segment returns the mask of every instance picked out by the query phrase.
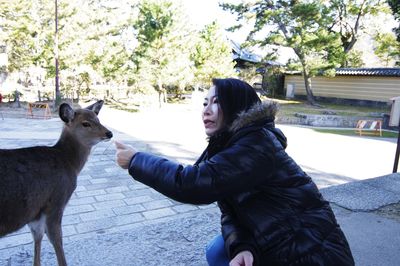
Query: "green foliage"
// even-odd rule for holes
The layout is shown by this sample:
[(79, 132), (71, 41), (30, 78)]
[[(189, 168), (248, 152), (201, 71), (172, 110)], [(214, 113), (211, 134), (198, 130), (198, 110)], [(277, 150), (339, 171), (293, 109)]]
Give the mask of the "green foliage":
[(399, 26), (393, 29), (397, 37), (397, 41), (400, 42), (400, 2), (397, 0), (387, 0), (388, 3), (396, 20), (399, 22)]
[(182, 6), (171, 1), (144, 0), (139, 5), (139, 10), (138, 19), (134, 26), (138, 43), (137, 47), (133, 53), (132, 57), (132, 62), (135, 66), (131, 72), (130, 84), (138, 84), (132, 80), (142, 83), (139, 86), (147, 86), (151, 85), (161, 93), (165, 93), (166, 86), (174, 85), (184, 89), (193, 79), (192, 63), (189, 57), (193, 44), (187, 41), (195, 33), (188, 27), (187, 19), (183, 13)]
[(210, 86), (212, 78), (219, 78), (234, 77), (237, 75), (234, 71), (234, 64), (232, 61), (232, 49), (226, 38), (221, 34), (221, 30), (219, 26), (215, 21), (205, 27), (198, 36), (194, 51), (192, 52), (191, 57), (194, 63), (196, 82), (200, 87), (206, 87)]
[(81, 8), (77, 8), (75, 18), (68, 22), (69, 28), (68, 32), (75, 36), (70, 43), (70, 48), (66, 54), (69, 64), (74, 66), (73, 69), (80, 65), (88, 65), (107, 81), (113, 80), (121, 83), (129, 70), (128, 59), (132, 50), (131, 46), (134, 41), (134, 37), (132, 33), (132, 23), (134, 22), (136, 10), (135, 1), (123, 0), (117, 2), (110, 2), (101, 0), (91, 1), (85, 1), (79, 0)]
[(90, 90), (91, 79), (90, 75), (87, 71), (83, 71), (79, 73), (69, 73), (66, 76), (62, 85), (62, 91), (63, 95), (69, 96), (69, 98), (74, 99), (76, 94), (78, 100), (81, 96), (85, 96), (89, 94)]
[(396, 41), (396, 36), (392, 33), (380, 33), (378, 32), (374, 37), (376, 44), (375, 54), (384, 62), (385, 62), (386, 66), (389, 66), (391, 61), (395, 60), (399, 63), (400, 55), (400, 42)]
[(35, 38), (37, 35), (34, 25), (35, 24), (32, 17), (30, 15), (29, 10), (33, 6), (28, 3), (24, 3), (20, 1), (0, 1), (0, 15), (2, 22), (1, 29), (2, 33), (0, 42), (6, 44), (8, 55), (8, 71), (17, 71), (29, 66), (35, 53)]
[(136, 25), (136, 29), (138, 30), (138, 41), (145, 47), (158, 40), (170, 32), (173, 21), (173, 15), (172, 2), (143, 1), (139, 6), (139, 18)]
[(362, 53), (361, 51), (353, 50), (346, 54), (346, 61), (349, 67), (350, 66), (355, 68), (359, 68), (364, 66), (365, 65), (362, 59)]
[(245, 81), (251, 85), (254, 85), (254, 83), (258, 83), (262, 82), (262, 76), (258, 73), (257, 72), (257, 66), (253, 65), (252, 65), (242, 68), (238, 74), (238, 76), (240, 79)]
[[(125, 49), (122, 35), (130, 23), (132, 1), (118, 1), (121, 8), (109, 7), (106, 1), (98, 0), (93, 1), (71, 0), (69, 1), (58, 1), (58, 46), (59, 66), (60, 70), (74, 71), (83, 65), (88, 65), (97, 70), (107, 79), (122, 77), (127, 56)], [(46, 78), (55, 78), (55, 72), (55, 2), (51, 0), (43, 0), (31, 1), (24, 0), (20, 1), (0, 1), (0, 15), (4, 22), (1, 28), (5, 32), (1, 36), (0, 42), (5, 43), (7, 47), (9, 64), (7, 69), (11, 72), (27, 71), (32, 65), (40, 67), (46, 70)], [(66, 80), (62, 84), (67, 84)]]
[(266, 84), (262, 86), (267, 88), (267, 95), (273, 98), (280, 97), (284, 96), (284, 76), (282, 72), (282, 69), (278, 68), (274, 69), (269, 70), (269, 72), (265, 77), (263, 81), (263, 83), (267, 83)]
[(339, 34), (341, 42), (341, 46), (345, 55), (346, 56), (341, 57), (340, 66), (343, 67), (357, 67), (360, 61), (358, 57), (354, 57), (355, 53), (351, 54), (355, 45), (359, 38), (364, 27), (364, 22), (372, 17), (375, 17), (382, 13), (388, 13), (388, 9), (384, 2), (379, 0), (365, 0), (361, 1), (345, 0), (333, 0), (329, 2), (329, 8), (330, 12), (328, 14), (332, 19), (332, 23), (326, 28), (330, 31)]

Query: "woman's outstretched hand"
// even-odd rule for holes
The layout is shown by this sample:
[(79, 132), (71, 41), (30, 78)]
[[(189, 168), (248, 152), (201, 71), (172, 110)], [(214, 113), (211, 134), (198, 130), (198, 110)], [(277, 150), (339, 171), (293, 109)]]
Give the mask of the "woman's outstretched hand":
[(231, 260), (229, 265), (232, 266), (251, 266), (253, 265), (253, 261), (254, 259), (252, 253), (249, 251), (243, 251), (241, 252), (240, 252)]
[(117, 151), (116, 152), (116, 161), (119, 166), (124, 169), (128, 169), (129, 168), (129, 164), (132, 158), (135, 154), (137, 151), (131, 145), (127, 145), (123, 143), (118, 141), (114, 141), (115, 146)]

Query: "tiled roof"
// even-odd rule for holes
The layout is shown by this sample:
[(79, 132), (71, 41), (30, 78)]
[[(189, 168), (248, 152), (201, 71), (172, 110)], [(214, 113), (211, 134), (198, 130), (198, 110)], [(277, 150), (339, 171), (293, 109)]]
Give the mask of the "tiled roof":
[(336, 75), (342, 75), (349, 76), (347, 75), (354, 76), (385, 76), (396, 77), (400, 77), (400, 68), (337, 68), (336, 71)]
[(234, 52), (232, 56), (233, 58), (233, 60), (238, 60), (238, 59), (254, 63), (258, 63), (262, 60), (261, 56), (257, 55), (258, 54), (251, 53), (246, 50), (241, 48), (240, 45), (232, 40), (230, 40), (232, 47), (233, 52)]
[[(377, 76), (396, 77), (400, 77), (400, 68), (336, 68), (336, 75), (341, 76)], [(300, 75), (303, 74), (299, 71), (286, 71), (285, 74), (290, 75)]]

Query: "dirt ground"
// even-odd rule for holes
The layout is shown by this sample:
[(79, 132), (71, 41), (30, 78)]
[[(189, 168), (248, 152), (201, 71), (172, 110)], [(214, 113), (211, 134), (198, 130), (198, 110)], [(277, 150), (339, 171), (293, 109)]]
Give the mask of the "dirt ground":
[(377, 210), (373, 211), (375, 213), (386, 218), (393, 219), (397, 221), (398, 222), (400, 222), (400, 203), (395, 203), (397, 204), (392, 204), (382, 207)]
[[(9, 118), (26, 118), (33, 114), (35, 119), (36, 118), (41, 118), (43, 117), (45, 113), (45, 109), (41, 108), (32, 108), (32, 113), (29, 112), (28, 103), (24, 102), (20, 102), (19, 106), (17, 103), (13, 102), (3, 102), (1, 103), (0, 104), (0, 119)], [(49, 110), (51, 114), (52, 117), (57, 117), (57, 111), (54, 111), (51, 104), (49, 104)]]

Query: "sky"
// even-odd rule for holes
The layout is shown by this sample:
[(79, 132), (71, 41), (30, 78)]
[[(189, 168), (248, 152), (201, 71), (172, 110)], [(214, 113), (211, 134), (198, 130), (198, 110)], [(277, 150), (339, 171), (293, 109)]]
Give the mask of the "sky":
[[(191, 0), (181, 0), (184, 6), (188, 13), (190, 19), (195, 25), (199, 25), (200, 28), (218, 18), (218, 21), (225, 22), (226, 18), (229, 17), (229, 12), (224, 11), (220, 8), (218, 4), (219, 0), (205, 0), (201, 1)], [(225, 21), (224, 19), (225, 16)]]
[[(224, 29), (230, 27), (235, 24), (235, 17), (228, 11), (224, 11), (218, 6), (220, 1), (216, 0), (181, 0), (186, 10), (188, 15), (191, 22), (200, 29), (206, 25), (216, 20)], [(227, 36), (233, 40), (237, 42), (241, 43), (245, 40), (246, 36), (246, 31), (239, 31), (234, 33), (227, 32)], [(226, 0), (223, 2), (240, 2), (237, 0)]]

